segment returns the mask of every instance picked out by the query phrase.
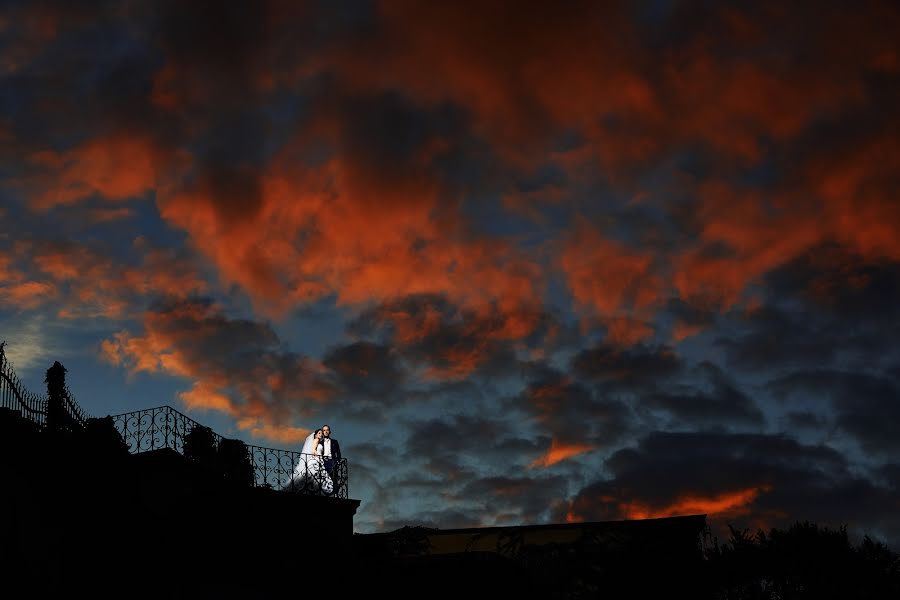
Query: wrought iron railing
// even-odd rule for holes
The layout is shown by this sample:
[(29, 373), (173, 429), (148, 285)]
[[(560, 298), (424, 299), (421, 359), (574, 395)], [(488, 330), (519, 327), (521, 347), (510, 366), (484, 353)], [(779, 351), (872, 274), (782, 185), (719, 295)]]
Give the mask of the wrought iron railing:
[(75, 400), (68, 386), (64, 387), (62, 396), (58, 405), (60, 409), (55, 413), (57, 421), (51, 424), (49, 419), (50, 413), (49, 401), (47, 397), (27, 390), (19, 379), (5, 354), (5, 342), (0, 342), (0, 407), (15, 410), (21, 416), (31, 421), (41, 428), (54, 427), (71, 431), (75, 427), (84, 427), (89, 416)]
[(86, 425), (89, 416), (75, 400), (73, 395), (69, 387), (65, 385), (63, 398), (64, 412), (70, 421), (82, 427)]
[[(253, 486), (296, 492), (302, 494), (349, 498), (347, 459), (332, 460), (326, 457), (247, 444), (248, 458), (253, 470)], [(186, 441), (194, 430), (204, 426), (166, 404), (159, 407), (130, 412), (112, 416), (114, 424), (133, 454), (169, 448), (184, 455)], [(213, 445), (218, 448), (226, 438), (212, 431)]]
[[(244, 444), (247, 450), (247, 459), (252, 467), (252, 486), (292, 491), (304, 494), (348, 498), (348, 468), (346, 459), (333, 459), (291, 451)], [(28, 391), (18, 378), (4, 352), (5, 343), (0, 342), (0, 408), (12, 410), (33, 423), (41, 430), (56, 429), (69, 431), (86, 425), (89, 416), (75, 400), (69, 388), (65, 386), (55, 409), (51, 412), (47, 397)], [(169, 406), (163, 406), (112, 416), (116, 428), (133, 454), (166, 448), (185, 455), (185, 441), (194, 430), (204, 426)], [(223, 447), (224, 437), (210, 430), (214, 452)]]
[(0, 342), (0, 407), (18, 412), (20, 416), (24, 417), (41, 427), (45, 426), (47, 418), (47, 399), (26, 389), (21, 383), (5, 355), (4, 349), (5, 343)]

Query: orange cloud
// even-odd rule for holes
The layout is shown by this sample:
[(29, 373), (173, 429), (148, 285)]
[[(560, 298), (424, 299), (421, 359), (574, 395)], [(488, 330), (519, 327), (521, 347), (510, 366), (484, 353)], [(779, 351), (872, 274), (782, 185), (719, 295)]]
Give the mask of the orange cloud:
[(252, 436), (265, 439), (284, 444), (296, 444), (301, 442), (317, 427), (304, 428), (276, 425), (278, 424), (267, 424), (259, 425), (256, 419), (238, 420), (238, 429), (249, 431)]
[(460, 307), (441, 295), (426, 294), (417, 296), (408, 296), (382, 304), (364, 313), (364, 322), (375, 331), (390, 332), (390, 341), (408, 361), (423, 368), (421, 375), (426, 378), (438, 380), (459, 379), (469, 375), (499, 356), (516, 353), (533, 354), (527, 341), (519, 341), (538, 332), (543, 340), (552, 341), (555, 331), (546, 314), (536, 309), (510, 309), (505, 311), (495, 303)]
[(687, 323), (679, 321), (673, 325), (673, 329), (671, 335), (672, 339), (676, 342), (680, 342), (701, 332), (704, 328), (702, 325)]
[(675, 256), (673, 283), (679, 295), (690, 302), (727, 309), (738, 303), (753, 300), (744, 295), (750, 287), (773, 269), (785, 264), (823, 243), (837, 242), (868, 260), (897, 260), (900, 256), (900, 217), (890, 190), (900, 163), (900, 144), (885, 137), (865, 142), (863, 146), (852, 145), (812, 154), (798, 176), (781, 189), (774, 192), (752, 191), (740, 193), (724, 182), (712, 182), (699, 186), (696, 219), (701, 228), (698, 242)]
[(653, 254), (630, 249), (621, 244), (605, 238), (582, 222), (577, 231), (567, 242), (561, 257), (561, 266), (574, 299), (585, 313), (586, 323), (599, 319), (607, 330), (608, 342), (625, 345), (632, 345), (653, 335), (655, 330), (648, 322), (656, 306), (666, 299), (667, 289), (663, 278), (657, 273), (656, 258)]
[[(318, 405), (331, 399), (336, 391), (323, 376), (323, 370), (319, 362), (300, 356), (278, 352), (276, 335), (266, 325), (244, 320), (226, 318), (219, 307), (204, 303), (181, 301), (143, 315), (144, 335), (135, 335), (122, 331), (101, 343), (101, 356), (109, 362), (127, 368), (131, 373), (148, 372), (180, 377), (192, 382), (190, 389), (178, 393), (178, 397), (188, 408), (223, 412), (235, 418), (240, 428), (263, 435), (274, 435), (284, 441), (298, 432), (279, 424), (290, 421), (294, 417), (308, 418)], [(243, 353), (252, 348), (252, 360)]]
[(422, 177), (384, 181), (350, 161), (336, 159), (314, 170), (277, 162), (262, 176), (258, 210), (235, 221), (217, 208), (222, 199), (203, 183), (195, 190), (178, 193), (160, 200), (161, 215), (172, 224), (189, 232), (197, 247), (215, 263), (226, 282), (238, 283), (251, 294), (260, 310), (277, 316), (291, 307), (336, 293), (338, 304), (351, 305), (424, 292), (446, 293), (459, 302), (476, 304), (495, 300), (505, 307), (536, 303), (540, 283), (539, 268), (506, 243), (488, 240), (467, 240), (461, 230), (458, 238), (440, 214), (437, 185)]
[[(547, 141), (565, 127), (581, 133), (592, 157), (615, 175), (626, 174), (629, 167), (700, 142), (718, 155), (751, 164), (762, 156), (764, 139), (784, 141), (803, 133), (812, 123), (865, 105), (868, 69), (892, 72), (897, 63), (891, 25), (898, 25), (896, 13), (886, 5), (870, 5), (853, 20), (843, 10), (826, 8), (812, 15), (802, 8), (743, 10), (724, 5), (703, 15), (706, 26), (691, 28), (688, 8), (676, 10), (669, 23), (680, 27), (677, 44), (668, 39), (663, 53), (653, 43), (655, 32), (634, 21), (633, 13), (617, 3), (581, 5), (575, 11), (533, 6), (526, 11), (504, 5), (480, 6), (477, 24), (470, 18), (472, 7), (458, 4), (436, 6), (396, 1), (379, 7), (379, 28), (357, 43), (327, 48), (301, 71), (335, 73), (357, 94), (399, 89), (426, 107), (448, 102), (465, 107), (475, 121), (474, 127), (505, 159), (528, 165), (546, 157)], [(805, 24), (803, 35), (786, 35), (797, 21)], [(762, 44), (774, 45), (782, 52), (760, 53)], [(854, 43), (834, 44), (835, 34)]]
[(830, 151), (815, 157), (807, 164), (804, 182), (824, 200), (823, 213), (832, 237), (866, 258), (900, 260), (900, 213), (897, 209), (896, 187), (897, 174), (900, 170), (900, 143), (896, 134), (900, 128), (900, 119), (895, 118), (886, 131), (852, 146)]
[[(746, 12), (722, 6), (712, 16), (718, 27), (688, 32), (683, 43), (650, 61), (639, 42), (641, 34), (616, 7), (603, 6), (590, 19), (583, 13), (541, 15), (539, 28), (530, 18), (510, 20), (503, 7), (490, 8), (473, 28), (465, 11), (454, 7), (425, 7), (396, 2), (382, 12), (384, 31), (374, 37), (368, 52), (335, 50), (318, 67), (337, 70), (357, 90), (401, 89), (427, 107), (448, 100), (470, 109), (478, 129), (505, 159), (528, 167), (546, 159), (549, 142), (563, 127), (578, 131), (584, 140), (578, 149), (556, 155), (576, 182), (585, 173), (627, 183), (622, 171), (699, 143), (715, 154), (711, 168), (727, 175), (761, 160), (767, 144), (794, 143), (823, 119), (868, 111), (873, 98), (866, 69), (892, 70), (896, 54), (886, 23), (898, 21), (895, 13), (878, 8), (849, 23), (839, 11), (821, 10), (801, 39), (776, 39), (789, 50), (796, 44), (817, 48), (827, 59), (810, 64), (787, 50), (787, 59), (773, 60), (746, 52), (794, 19), (811, 20), (794, 10)], [(823, 240), (837, 239), (863, 250), (896, 256), (899, 229), (888, 174), (897, 172), (895, 134), (878, 141), (848, 144), (840, 163), (830, 164), (795, 190), (789, 182), (772, 189), (738, 192), (722, 184), (701, 185), (699, 210), (695, 217), (701, 239), (679, 250), (629, 249), (583, 226), (563, 250), (561, 262), (574, 297), (582, 307), (605, 316), (627, 311), (646, 321), (652, 318), (657, 302), (674, 288), (684, 299), (726, 309), (742, 301), (745, 290), (767, 273)], [(527, 204), (549, 201), (540, 194), (507, 194), (515, 210), (542, 220)], [(832, 44), (834, 30), (860, 42), (852, 47)], [(651, 332), (620, 335), (623, 344), (633, 343)], [(675, 330), (677, 340), (700, 330), (695, 325)], [(549, 202), (558, 202), (561, 194), (551, 186)], [(827, 201), (835, 192), (844, 196), (840, 202)], [(814, 190), (827, 204), (823, 205), (809, 195)]]
[[(539, 203), (562, 203), (580, 183), (602, 181), (632, 197), (645, 197), (640, 175), (687, 151), (709, 153), (703, 185), (673, 190), (699, 198), (686, 229), (698, 236), (664, 248), (617, 241), (602, 229), (580, 221), (551, 262), (562, 269), (573, 298), (590, 325), (603, 324), (611, 342), (627, 346), (654, 336), (653, 318), (672, 291), (689, 302), (725, 310), (741, 303), (748, 289), (764, 275), (822, 241), (836, 240), (869, 256), (900, 257), (894, 174), (899, 168), (896, 116), (885, 113), (880, 134), (863, 131), (836, 150), (804, 152), (805, 137), (824, 121), (871, 117), (881, 107), (871, 74), (896, 74), (897, 53), (891, 32), (898, 16), (878, 3), (853, 20), (827, 7), (812, 16), (793, 8), (747, 11), (721, 6), (708, 14), (707, 26), (693, 29), (680, 11), (670, 17), (684, 32), (661, 53), (655, 36), (622, 5), (604, 3), (563, 11), (550, 7), (478, 6), (479, 20), (472, 22), (470, 6), (400, 2), (379, 5), (377, 27), (350, 42), (340, 36), (309, 53), (277, 24), (316, 22), (306, 7), (257, 23), (266, 39), (237, 48), (218, 46), (223, 36), (201, 39), (191, 49), (162, 47), (165, 62), (155, 74), (148, 100), (165, 117), (194, 117), (179, 150), (159, 146), (155, 131), (126, 130), (116, 123), (102, 123), (104, 134), (62, 151), (43, 150), (23, 152), (37, 176), (27, 180), (31, 205), (39, 211), (97, 196), (117, 202), (154, 190), (160, 215), (216, 266), (222, 284), (240, 286), (265, 316), (285, 316), (293, 307), (333, 296), (341, 306), (356, 307), (410, 294), (440, 293), (472, 309), (493, 303), (510, 316), (542, 304), (545, 281), (543, 264), (512, 240), (475, 235), (458, 206), (472, 192), (464, 181), (443, 181), (436, 167), (455, 148), (453, 134), (430, 132), (396, 161), (372, 155), (350, 123), (348, 105), (396, 94), (411, 112), (459, 107), (465, 135), (484, 143), (509, 173), (532, 174), (550, 160), (565, 170), (565, 181), (533, 193), (499, 184), (507, 205), (540, 221)], [(268, 164), (233, 160), (214, 173), (205, 171), (204, 156), (185, 158), (222, 115), (206, 109), (214, 99), (243, 110), (275, 91), (296, 91), (319, 79), (329, 82)], [(723, 181), (760, 161), (773, 144), (796, 166), (768, 188), (738, 190)], [(126, 313), (128, 304), (82, 287), (74, 296), (107, 317)], [(457, 351), (449, 366), (437, 366), (429, 373), (440, 378), (466, 376), (479, 361), (471, 352)], [(63, 20), (53, 14), (30, 21), (27, 28), (50, 40)], [(506, 337), (528, 336), (530, 322), (507, 320)], [(94, 220), (125, 218), (128, 210), (91, 210)], [(785, 35), (786, 24), (803, 19), (803, 35)], [(572, 149), (557, 148), (564, 132), (578, 134)], [(700, 330), (695, 325), (672, 330), (676, 341)], [(758, 53), (762, 40), (783, 52)], [(851, 43), (834, 45), (835, 32)], [(186, 8), (179, 16), (203, 17)], [(233, 187), (231, 176), (248, 185)], [(298, 157), (317, 156), (315, 164)]]
[(651, 324), (644, 320), (627, 317), (613, 317), (600, 320), (606, 330), (606, 336), (605, 340), (609, 345), (630, 347), (653, 336), (656, 330)]
[(545, 152), (544, 142), (562, 127), (578, 127), (590, 133), (601, 115), (616, 114), (660, 116), (658, 96), (636, 67), (641, 48), (626, 14), (613, 5), (581, 5), (578, 11), (559, 11), (552, 7), (532, 6), (526, 11), (502, 5), (478, 6), (479, 20), (472, 22), (470, 7), (455, 5), (427, 5), (411, 2), (398, 2), (380, 7), (381, 30), (361, 47), (336, 48), (323, 59), (318, 68), (335, 70), (356, 90), (401, 90), (428, 107), (449, 101), (466, 108), (473, 118), (476, 132), (491, 140), (504, 159), (523, 165), (534, 165), (537, 152)]
[[(14, 276), (13, 272), (11, 268), (12, 259), (8, 255), (4, 254), (0, 254), (0, 281), (4, 282), (10, 280)], [(0, 217), (4, 216), (1, 208), (0, 210)]]
[[(29, 279), (24, 272), (14, 265), (11, 256), (3, 253), (0, 257), (0, 299), (7, 305), (24, 310), (32, 309), (56, 298), (58, 294), (56, 286), (49, 282)], [(14, 254), (22, 254), (20, 246), (14, 246)]]
[(124, 135), (102, 138), (95, 138), (64, 152), (47, 150), (35, 153), (30, 158), (30, 162), (47, 173), (31, 184), (42, 191), (30, 196), (31, 206), (38, 210), (46, 210), (56, 205), (73, 203), (96, 194), (108, 200), (119, 201), (138, 196), (156, 187), (157, 181), (156, 150), (146, 139)]
[(23, 281), (21, 282), (8, 282), (0, 285), (0, 298), (7, 304), (17, 308), (26, 310), (35, 308), (45, 303), (54, 299), (57, 295), (57, 291), (55, 287), (49, 283), (40, 281)]
[(629, 249), (618, 243), (603, 237), (594, 230), (581, 223), (576, 233), (568, 241), (561, 258), (561, 266), (568, 279), (569, 286), (576, 301), (582, 305), (591, 307), (602, 315), (613, 315), (621, 309), (644, 309), (662, 298), (662, 281), (653, 270), (654, 256)]
[(551, 447), (545, 455), (536, 459), (529, 464), (529, 468), (548, 467), (578, 455), (595, 450), (594, 446), (583, 444), (563, 444), (554, 438), (551, 442)]
[(219, 392), (216, 385), (209, 381), (204, 381), (197, 383), (188, 391), (178, 393), (178, 397), (184, 404), (186, 408), (197, 410), (213, 410), (225, 413), (233, 416), (238, 413), (232, 400), (227, 396)]
[(701, 514), (727, 516), (734, 516), (748, 513), (752, 504), (761, 493), (771, 491), (771, 486), (764, 485), (715, 494), (710, 496), (695, 494), (685, 494), (677, 498), (669, 506), (655, 507), (639, 501), (627, 501), (619, 503), (619, 512), (627, 519), (642, 519), (667, 517), (680, 515)]
[(139, 237), (134, 246), (141, 255), (141, 264), (133, 266), (119, 263), (114, 257), (89, 247), (72, 244), (48, 244), (20, 243), (21, 252), (32, 254), (31, 261), (33, 268), (56, 285), (64, 302), (60, 303), (59, 316), (68, 319), (95, 316), (119, 318), (136, 315), (144, 309), (148, 297), (182, 297), (205, 291), (208, 286), (188, 261), (181, 259), (171, 252), (150, 247)]
[(584, 522), (584, 518), (577, 514), (571, 511), (567, 511), (565, 518), (565, 523), (577, 523)]
[(726, 310), (739, 302), (745, 289), (773, 268), (783, 265), (823, 239), (824, 235), (821, 224), (807, 217), (803, 207), (771, 207), (761, 192), (740, 194), (721, 182), (701, 185), (697, 219), (702, 226), (698, 242), (674, 258), (674, 286), (680, 296), (690, 302)]

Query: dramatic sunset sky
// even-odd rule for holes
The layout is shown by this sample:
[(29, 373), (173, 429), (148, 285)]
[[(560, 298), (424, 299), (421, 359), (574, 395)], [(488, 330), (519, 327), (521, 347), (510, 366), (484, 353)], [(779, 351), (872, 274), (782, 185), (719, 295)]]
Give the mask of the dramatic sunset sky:
[(350, 496), (363, 500), (354, 527), (366, 533), (411, 525), (462, 527), (709, 514), (711, 522), (755, 529), (809, 520), (900, 543), (900, 21), (896, 2), (571, 2), (173, 2), (6, 2), (0, 16), (0, 337), (19, 376), (36, 392), (54, 359), (64, 363), (76, 400), (95, 417), (169, 404), (222, 433), (258, 445), (299, 450), (306, 433), (327, 421), (350, 461)]

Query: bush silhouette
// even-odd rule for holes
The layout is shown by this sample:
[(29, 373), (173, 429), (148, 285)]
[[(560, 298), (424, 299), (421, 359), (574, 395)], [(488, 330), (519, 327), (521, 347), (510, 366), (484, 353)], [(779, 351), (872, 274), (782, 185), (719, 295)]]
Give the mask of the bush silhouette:
[(216, 464), (217, 448), (216, 437), (211, 428), (199, 425), (195, 425), (184, 437), (183, 453), (186, 458), (208, 468), (214, 468)]
[(797, 522), (785, 530), (771, 529), (769, 533), (760, 530), (754, 535), (731, 528), (731, 538), (723, 545), (716, 543), (706, 553), (713, 598), (743, 599), (838, 598), (872, 599), (900, 597), (900, 557), (886, 546), (867, 538), (856, 547), (850, 542), (845, 526), (837, 530), (807, 522)]
[(128, 454), (129, 446), (123, 439), (121, 435), (117, 429), (111, 416), (97, 418), (90, 418), (86, 420), (83, 436), (89, 449), (99, 454), (105, 454), (111, 456), (124, 456)]
[(223, 438), (217, 440), (216, 434), (208, 427), (196, 425), (185, 435), (183, 450), (184, 456), (190, 460), (208, 469), (228, 482), (244, 485), (252, 485), (254, 481), (254, 472), (248, 447), (242, 440)]
[(252, 485), (254, 480), (254, 472), (247, 445), (242, 440), (223, 438), (218, 444), (217, 459), (218, 467), (227, 481), (243, 485)]

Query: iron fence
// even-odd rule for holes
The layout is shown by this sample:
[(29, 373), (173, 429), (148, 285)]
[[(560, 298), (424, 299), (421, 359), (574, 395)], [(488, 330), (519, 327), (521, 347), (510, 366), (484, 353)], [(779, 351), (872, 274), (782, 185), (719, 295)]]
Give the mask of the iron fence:
[[(349, 498), (347, 459), (333, 459), (316, 455), (307, 455), (294, 451), (270, 448), (245, 444), (247, 450), (246, 459), (252, 468), (252, 486), (312, 495), (318, 495), (341, 498)], [(206, 429), (209, 433), (212, 453), (222, 448), (225, 437), (206, 428), (201, 424), (168, 405), (111, 416), (115, 426), (133, 454), (164, 449), (171, 449), (183, 455), (192, 455), (189, 446), (192, 433)]]
[(47, 401), (45, 397), (27, 390), (18, 378), (4, 352), (5, 343), (0, 343), (0, 407), (14, 411), (23, 417), (42, 427), (46, 425), (47, 417)]
[(5, 342), (0, 342), (0, 407), (16, 411), (19, 415), (31, 421), (41, 428), (54, 427), (62, 429), (71, 430), (75, 427), (84, 427), (90, 417), (75, 400), (68, 386), (64, 386), (62, 396), (59, 400), (55, 423), (51, 423), (48, 418), (51, 412), (49, 399), (45, 396), (30, 391), (21, 383), (5, 353)]
[[(185, 444), (195, 432), (206, 431), (209, 438), (209, 451), (222, 460), (226, 454), (231, 454), (232, 467), (236, 461), (240, 479), (254, 486), (312, 495), (349, 498), (347, 459), (338, 459), (246, 444), (225, 438), (168, 405), (111, 416), (115, 427), (133, 454), (168, 448), (184, 455), (192, 455)], [(90, 416), (78, 405), (67, 385), (51, 412), (48, 397), (28, 391), (18, 378), (4, 352), (4, 343), (0, 343), (0, 408), (10, 410), (32, 422), (41, 430), (84, 428)], [(236, 447), (247, 452), (235, 461), (233, 454)], [(53, 420), (47, 417), (53, 412)]]

